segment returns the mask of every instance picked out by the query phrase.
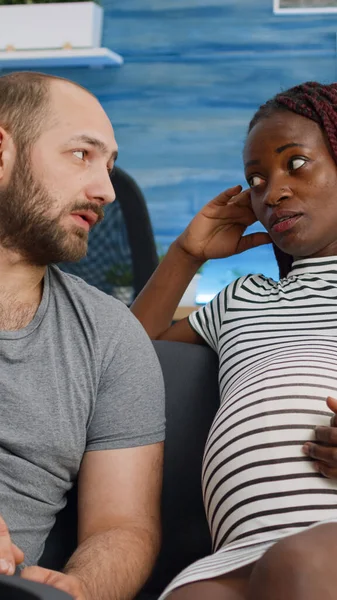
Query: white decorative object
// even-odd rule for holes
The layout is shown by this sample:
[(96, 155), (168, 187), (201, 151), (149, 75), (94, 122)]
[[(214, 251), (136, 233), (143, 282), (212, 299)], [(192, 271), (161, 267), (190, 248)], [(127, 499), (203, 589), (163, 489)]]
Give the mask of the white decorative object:
[(275, 14), (283, 14), (281, 15), (290, 14), (318, 14), (337, 13), (337, 0), (273, 0), (273, 9)]
[(6, 5), (0, 6), (0, 50), (22, 50), (45, 49), (74, 48), (89, 48), (101, 46), (103, 11), (102, 7), (94, 2), (67, 2), (40, 4), (28, 4)]
[(134, 294), (135, 294), (133, 286), (113, 286), (112, 289), (111, 295), (122, 302), (128, 306), (130, 306), (132, 303), (134, 299)]
[(179, 306), (195, 306), (196, 300), (197, 289), (199, 281), (201, 277), (201, 275), (200, 274), (196, 274), (192, 279), (180, 301)]
[(114, 65), (119, 66), (123, 64), (123, 57), (107, 48), (98, 47), (96, 48), (31, 50), (0, 51), (0, 68), (11, 69), (21, 69), (30, 68), (41, 69), (53, 67), (80, 67), (84, 66), (91, 67), (101, 67)]

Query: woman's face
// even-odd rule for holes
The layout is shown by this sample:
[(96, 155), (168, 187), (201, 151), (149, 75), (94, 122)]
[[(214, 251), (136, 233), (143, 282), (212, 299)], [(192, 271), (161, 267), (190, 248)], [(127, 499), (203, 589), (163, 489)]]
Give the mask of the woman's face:
[(245, 175), (251, 189), (251, 201), (255, 215), (264, 226), (277, 246), (282, 250), (295, 258), (308, 257), (319, 257), (337, 255), (337, 166), (331, 155), (320, 127), (313, 121), (289, 111), (280, 111), (258, 122), (249, 133), (244, 151)]

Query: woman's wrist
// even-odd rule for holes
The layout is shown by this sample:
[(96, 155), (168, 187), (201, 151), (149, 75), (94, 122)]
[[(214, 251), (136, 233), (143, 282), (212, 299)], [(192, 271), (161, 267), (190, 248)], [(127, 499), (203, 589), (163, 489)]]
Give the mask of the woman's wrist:
[(204, 264), (205, 260), (200, 260), (202, 259), (196, 257), (186, 250), (180, 242), (178, 237), (170, 246), (167, 254), (174, 259), (174, 261), (179, 263), (180, 268), (184, 266), (188, 268), (192, 272), (196, 272)]

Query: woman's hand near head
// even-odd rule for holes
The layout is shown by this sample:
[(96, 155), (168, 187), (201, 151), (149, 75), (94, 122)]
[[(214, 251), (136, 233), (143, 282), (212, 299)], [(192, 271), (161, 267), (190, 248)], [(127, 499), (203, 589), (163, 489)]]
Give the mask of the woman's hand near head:
[(334, 413), (329, 427), (317, 427), (315, 430), (315, 442), (307, 442), (303, 448), (304, 453), (314, 459), (314, 466), (317, 471), (328, 478), (337, 479), (337, 400), (328, 396), (327, 401), (328, 408)]
[(204, 206), (179, 237), (176, 242), (186, 253), (202, 263), (209, 259), (224, 258), (270, 242), (269, 234), (261, 232), (244, 235), (246, 228), (257, 220), (252, 210), (249, 189), (242, 191), (241, 186), (235, 186), (224, 191)]
[(249, 190), (241, 191), (241, 186), (236, 186), (225, 191), (212, 200), (201, 209), (184, 231), (170, 247), (168, 252), (143, 290), (132, 305), (131, 310), (142, 324), (152, 339), (164, 339), (195, 343), (204, 343), (202, 339), (189, 325), (186, 318), (171, 326), (174, 313), (185, 290), (200, 266), (209, 259), (216, 258), (224, 258), (263, 244), (270, 243), (270, 239), (267, 233), (255, 233), (244, 236), (245, 229), (255, 222), (256, 218), (251, 207)]

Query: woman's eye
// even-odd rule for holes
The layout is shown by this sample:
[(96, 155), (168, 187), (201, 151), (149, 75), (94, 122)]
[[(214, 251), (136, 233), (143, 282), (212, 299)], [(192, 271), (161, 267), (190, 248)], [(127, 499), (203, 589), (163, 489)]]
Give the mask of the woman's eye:
[(82, 150), (77, 150), (79, 151), (74, 151), (73, 154), (78, 158), (81, 160), (84, 160), (86, 153), (86, 151)]
[(252, 176), (248, 179), (248, 183), (251, 188), (255, 187), (259, 185), (263, 182), (263, 179), (260, 177), (256, 175), (255, 175), (253, 176)]
[(296, 170), (303, 166), (306, 162), (307, 161), (303, 158), (298, 157), (290, 160), (289, 163), (290, 170)]

